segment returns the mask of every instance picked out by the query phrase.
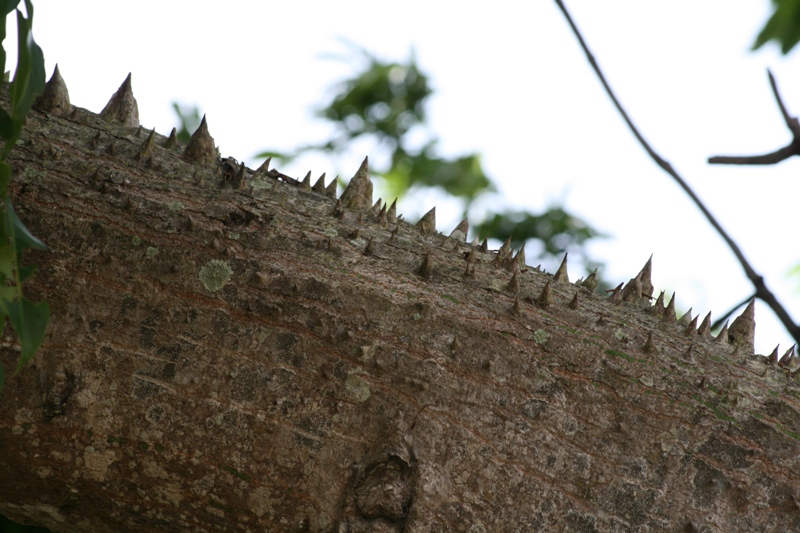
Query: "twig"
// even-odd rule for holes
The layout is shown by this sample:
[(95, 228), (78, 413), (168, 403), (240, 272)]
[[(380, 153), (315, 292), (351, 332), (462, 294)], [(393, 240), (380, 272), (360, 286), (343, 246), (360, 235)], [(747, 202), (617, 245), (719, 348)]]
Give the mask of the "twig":
[(612, 101), (634, 135), (653, 160), (679, 184), (730, 248), (738, 259), (748, 278), (755, 287), (755, 295), (769, 306), (778, 317), (793, 338), (800, 344), (800, 326), (793, 321), (790, 316), (771, 291), (767, 287), (762, 276), (756, 273), (737, 245), (684, 180), (672, 167), (670, 163), (657, 154), (644, 138), (633, 123), (608, 84), (602, 72), (567, 10), (562, 0), (554, 0), (564, 15), (583, 50), (588, 60)]
[(776, 164), (794, 155), (800, 155), (800, 121), (795, 117), (790, 116), (785, 106), (778, 90), (776, 80), (768, 68), (768, 76), (772, 90), (787, 127), (792, 134), (793, 138), (790, 144), (775, 151), (767, 154), (752, 156), (713, 156), (708, 159), (709, 164), (764, 165), (769, 165)]

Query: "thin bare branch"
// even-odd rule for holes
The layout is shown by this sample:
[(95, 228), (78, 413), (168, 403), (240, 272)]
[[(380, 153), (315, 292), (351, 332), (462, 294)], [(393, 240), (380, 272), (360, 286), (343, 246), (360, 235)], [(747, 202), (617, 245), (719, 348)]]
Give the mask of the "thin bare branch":
[(798, 149), (793, 141), (792, 143), (771, 153), (751, 156), (713, 156), (708, 159), (708, 164), (756, 165), (771, 165), (776, 164), (794, 155), (798, 155)]
[(788, 129), (796, 136), (800, 133), (800, 126), (796, 117), (790, 116), (778, 90), (776, 81), (771, 71), (768, 68), (768, 76), (772, 90)]
[(752, 156), (713, 156), (708, 159), (708, 164), (762, 165), (769, 165), (776, 164), (794, 155), (800, 155), (800, 122), (797, 117), (793, 117), (789, 114), (778, 90), (776, 80), (768, 68), (768, 76), (773, 93), (787, 127), (793, 135), (793, 139), (790, 144), (773, 152), (767, 154)]
[(562, 0), (555, 0), (565, 17), (583, 50), (588, 60), (612, 101), (636, 138), (654, 161), (678, 183), (704, 215), (709, 222), (723, 239), (738, 259), (748, 278), (754, 286), (756, 296), (766, 303), (780, 319), (784, 326), (796, 341), (800, 342), (800, 326), (793, 321), (787, 311), (768, 288), (762, 276), (757, 273), (744, 256), (740, 249), (682, 177), (672, 168), (671, 164), (658, 155), (647, 142), (629, 117), (607, 82), (602, 72), (565, 6)]

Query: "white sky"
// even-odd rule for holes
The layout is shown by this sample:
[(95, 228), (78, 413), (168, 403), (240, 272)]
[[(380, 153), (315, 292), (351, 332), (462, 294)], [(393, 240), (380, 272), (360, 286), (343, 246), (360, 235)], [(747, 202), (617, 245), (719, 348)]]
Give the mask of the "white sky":
[[(332, 83), (356, 72), (353, 65), (321, 58), (326, 54), (348, 52), (336, 37), (345, 37), (387, 60), (405, 60), (413, 46), (436, 91), (428, 106), (431, 128), (441, 139), (440, 152), (448, 157), (475, 151), (482, 153), (485, 168), (501, 189), (495, 204), (538, 210), (564, 198), (567, 208), (612, 237), (591, 246), (592, 256), (606, 262), (605, 278), (616, 283), (630, 279), (653, 252), (655, 288), (678, 291), (678, 307), (718, 316), (753, 292), (738, 263), (682, 191), (644, 153), (612, 107), (554, 2), (437, 2), (412, 0), (390, 3), (344, 0), (335, 2), (149, 1), (134, 2), (35, 0), (34, 34), (44, 51), (49, 74), (58, 62), (73, 104), (98, 112), (130, 71), (143, 125), (165, 135), (177, 123), (170, 103), (198, 104), (208, 116), (210, 131), (223, 153), (256, 165), (253, 155), (264, 149), (284, 150), (326, 138), (330, 127), (313, 116), (312, 109), (328, 100)], [(798, 52), (783, 59), (773, 46), (754, 54), (747, 51), (768, 14), (769, 2), (691, 1), (655, 2), (571, 0), (566, 2), (616, 92), (647, 139), (692, 185), (796, 319), (800, 319), (800, 279), (785, 276), (800, 260), (795, 212), (800, 191), (800, 161), (793, 159), (775, 167), (710, 167), (704, 162), (709, 155), (767, 153), (791, 140), (769, 89), (765, 70), (772, 67), (790, 111), (800, 115), (800, 74)], [(365, 154), (378, 164), (385, 155), (367, 143), (335, 161), (320, 157), (305, 159), (280, 170), (301, 177), (307, 172), (352, 175)], [(400, 208), (410, 221), (437, 204), (438, 230), (450, 233), (460, 208), (436, 195), (422, 195)], [(759, 353), (769, 353), (778, 342), (785, 351), (793, 342), (765, 305), (757, 306), (756, 346)], [(583, 274), (574, 266), (572, 280)]]

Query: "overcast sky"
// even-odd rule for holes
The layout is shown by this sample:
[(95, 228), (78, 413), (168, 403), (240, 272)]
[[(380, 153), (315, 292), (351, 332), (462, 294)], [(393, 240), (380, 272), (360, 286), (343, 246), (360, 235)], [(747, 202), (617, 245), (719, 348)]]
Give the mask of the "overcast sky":
[[(312, 113), (330, 97), (333, 83), (355, 73), (358, 65), (324, 58), (349, 51), (337, 38), (345, 37), (389, 61), (404, 61), (412, 48), (436, 91), (429, 103), (431, 129), (441, 138), (440, 152), (447, 156), (480, 151), (486, 170), (501, 189), (492, 204), (539, 210), (558, 200), (611, 237), (591, 245), (591, 254), (606, 263), (605, 277), (616, 284), (636, 274), (652, 252), (656, 289), (677, 290), (678, 307), (718, 316), (753, 292), (738, 263), (681, 190), (643, 152), (609, 102), (554, 2), (438, 2), (409, 0), (399, 3), (340, 0), (336, 2), (146, 1), (134, 2), (35, 0), (34, 35), (44, 50), (48, 73), (58, 63), (74, 104), (98, 112), (130, 71), (143, 125), (165, 135), (177, 123), (170, 103), (196, 104), (207, 114), (210, 130), (223, 155), (258, 164), (253, 156), (264, 149), (283, 150), (326, 138), (331, 129)], [(783, 59), (772, 46), (753, 54), (748, 50), (768, 14), (769, 1), (680, 0), (667, 3), (575, 0), (566, 2), (616, 92), (648, 140), (688, 180), (797, 320), (800, 316), (800, 279), (787, 277), (787, 271), (800, 262), (796, 219), (800, 162), (794, 159), (773, 167), (712, 167), (704, 163), (709, 155), (768, 152), (791, 140), (771, 94), (765, 68), (772, 67), (790, 111), (800, 114), (800, 71), (797, 53)], [(379, 165), (385, 153), (365, 142), (339, 159), (307, 158), (280, 170), (292, 175), (353, 174), (365, 154)], [(437, 204), (438, 230), (450, 233), (461, 207), (429, 193), (400, 208), (410, 221)], [(779, 342), (783, 352), (793, 342), (765, 305), (757, 306), (756, 347), (766, 354)], [(574, 266), (572, 280), (583, 274)]]

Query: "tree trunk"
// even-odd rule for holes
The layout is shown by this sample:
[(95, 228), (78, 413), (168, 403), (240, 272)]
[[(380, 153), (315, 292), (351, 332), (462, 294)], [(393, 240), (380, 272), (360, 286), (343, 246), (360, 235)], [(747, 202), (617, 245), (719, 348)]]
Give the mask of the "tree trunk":
[[(529, 267), (506, 248), (490, 252), (404, 221), (373, 208), (366, 165), (338, 205), (316, 189), (264, 169), (256, 173), (225, 160), (221, 167), (199, 133), (186, 150), (162, 136), (127, 127), (113, 109), (102, 117), (68, 106), (51, 114), (33, 112), (13, 156), (15, 204), (22, 219), (51, 249), (25, 257), (41, 267), (26, 289), (33, 300), (48, 299), (53, 314), (44, 346), (17, 377), (8, 377), (0, 406), (0, 514), (60, 531), (115, 532), (307, 531), (311, 532), (690, 531), (800, 531), (800, 387), (793, 375), (794, 358), (778, 363), (752, 354), (752, 308), (716, 340), (704, 325), (676, 323), (674, 308), (650, 304), (649, 267), (610, 298)], [(16, 342), (7, 328), (0, 357), (8, 375), (17, 363)]]

